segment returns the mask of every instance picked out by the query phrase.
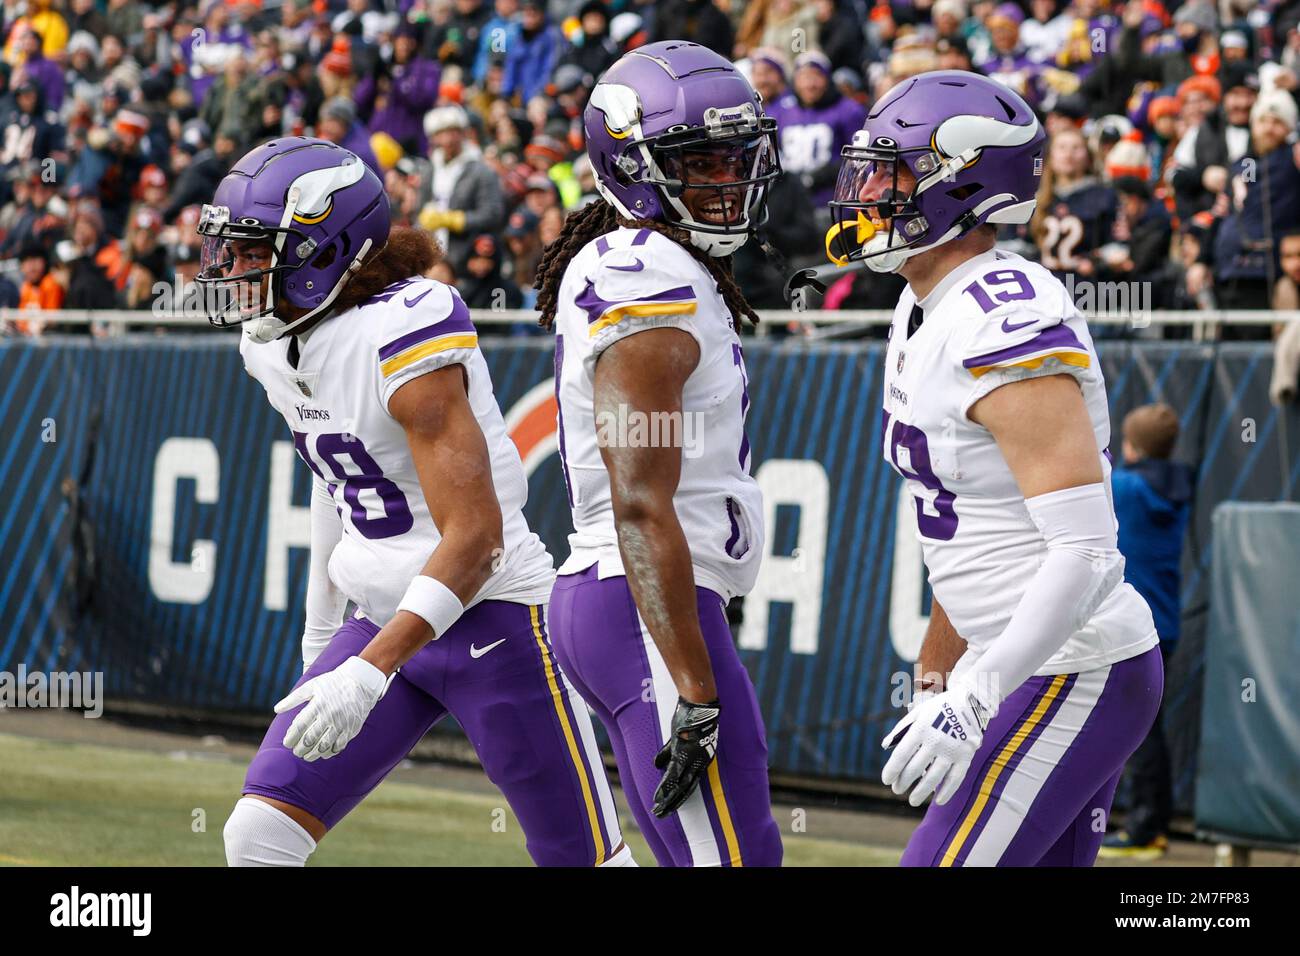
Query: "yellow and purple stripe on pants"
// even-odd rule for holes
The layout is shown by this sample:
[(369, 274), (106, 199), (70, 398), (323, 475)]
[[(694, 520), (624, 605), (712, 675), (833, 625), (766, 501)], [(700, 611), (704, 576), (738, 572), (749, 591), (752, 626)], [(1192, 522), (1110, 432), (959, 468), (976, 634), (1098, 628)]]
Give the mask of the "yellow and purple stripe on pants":
[(904, 852), (902, 866), (1007, 866), (1090, 865), (1100, 846), (1120, 770), (1148, 731), (1159, 704), (1163, 674), (1157, 647), (1126, 660), (1073, 674), (1031, 677), (1006, 699), (990, 725), (963, 782), (947, 805), (931, 805)]
[[(435, 723), (450, 713), (459, 722), (491, 780), (501, 789), (524, 834), (529, 854), (538, 865), (589, 866), (604, 862), (623, 839), (590, 719), (575, 691), (555, 665), (545, 641), (545, 621), (542, 607), (490, 600), (471, 606), (445, 635), (421, 648), (399, 671), (355, 738), (337, 757), (308, 764), (283, 746), (283, 736), (297, 710), (276, 716), (248, 771), (243, 792), (277, 799), (306, 810), (332, 828), (378, 785)], [(363, 649), (379, 631), (378, 625), (362, 617), (349, 618), (302, 680), (328, 672)]]
[(565, 673), (607, 729), (630, 807), (660, 866), (779, 866), (782, 857), (781, 836), (771, 813), (765, 737), (753, 688), (735, 649), (720, 598), (709, 590), (696, 587), (698, 615), (721, 703), (718, 755), (695, 791), (678, 811), (661, 820), (650, 811), (661, 775), (653, 760), (667, 738), (678, 695), (663, 659), (640, 618), (625, 576), (600, 579), (595, 565), (584, 572), (558, 577), (550, 606), (552, 643)]

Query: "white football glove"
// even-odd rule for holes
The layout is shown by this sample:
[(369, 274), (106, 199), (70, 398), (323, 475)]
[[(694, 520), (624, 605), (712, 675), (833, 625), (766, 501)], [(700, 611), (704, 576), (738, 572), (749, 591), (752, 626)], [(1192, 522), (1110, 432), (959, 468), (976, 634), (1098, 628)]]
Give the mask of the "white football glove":
[(908, 713), (881, 742), (885, 749), (895, 749), (882, 770), (882, 782), (900, 795), (916, 784), (909, 797), (911, 806), (919, 806), (933, 793), (937, 805), (945, 804), (960, 786), (981, 743), (984, 730), (996, 712), (996, 703), (981, 699), (970, 686), (959, 681), (942, 693), (919, 696)]
[(385, 692), (391, 677), (358, 656), (351, 656), (332, 671), (317, 676), (305, 682), (275, 705), (276, 714), (284, 713), (305, 702), (309, 702), (295, 718), (286, 732), (283, 742), (297, 756), (309, 762), (338, 755), (360, 731), (369, 713)]

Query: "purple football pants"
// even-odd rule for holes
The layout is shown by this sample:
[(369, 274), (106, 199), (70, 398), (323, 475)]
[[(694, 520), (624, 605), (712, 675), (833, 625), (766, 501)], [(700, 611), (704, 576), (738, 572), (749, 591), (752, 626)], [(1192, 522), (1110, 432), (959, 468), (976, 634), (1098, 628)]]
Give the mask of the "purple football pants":
[[(622, 839), (609, 787), (586, 707), (559, 670), (546, 633), (544, 607), (487, 600), (469, 609), (443, 637), (425, 646), (401, 668), (357, 735), (339, 755), (307, 764), (282, 745), (283, 737), (299, 708), (276, 716), (247, 772), (243, 794), (269, 797), (299, 807), (333, 827), (377, 786), (436, 722), (450, 712), (463, 728), (490, 779), (500, 788), (525, 833), (528, 851), (537, 865), (590, 866), (606, 861)], [(374, 622), (356, 617), (349, 619), (299, 682), (329, 671), (362, 650), (380, 629)]]
[(1103, 668), (1072, 674), (1032, 677), (1005, 700), (987, 730), (964, 781), (947, 805), (931, 805), (899, 862), (906, 866), (1091, 866), (1098, 853), (1123, 765), (1147, 734), (1155, 718), (1163, 690), (1163, 665), (1158, 647), (1138, 656)]
[(736, 652), (719, 595), (696, 587), (699, 619), (714, 674), (721, 710), (717, 756), (696, 790), (678, 810), (662, 820), (650, 812), (662, 772), (654, 767), (654, 758), (667, 739), (679, 695), (658, 650), (640, 618), (625, 576), (598, 579), (595, 566), (581, 573), (557, 577), (551, 600), (552, 641), (565, 673), (605, 726), (613, 745), (625, 794), (642, 832), (661, 866), (780, 866), (783, 850), (779, 831), (771, 813), (765, 733), (753, 686)]

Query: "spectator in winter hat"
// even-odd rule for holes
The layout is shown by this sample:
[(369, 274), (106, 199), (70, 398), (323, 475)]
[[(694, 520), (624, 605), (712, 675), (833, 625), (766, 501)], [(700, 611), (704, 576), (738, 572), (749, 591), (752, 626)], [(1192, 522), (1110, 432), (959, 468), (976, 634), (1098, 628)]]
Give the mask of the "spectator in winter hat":
[(762, 98), (765, 104), (773, 104), (785, 93), (788, 81), (789, 62), (780, 49), (763, 47), (753, 51), (750, 56), (751, 69), (750, 73), (752, 85)]
[[(1191, 126), (1175, 148), (1170, 181), (1174, 188), (1178, 214), (1184, 219), (1194, 212), (1211, 207), (1216, 197), (1226, 190), (1231, 166), (1247, 153), (1250, 138), (1249, 127), (1250, 110), (1256, 98), (1258, 85), (1248, 68), (1235, 64), (1223, 73), (1231, 87), (1226, 95), (1221, 95), (1220, 81), (1210, 76), (1189, 77), (1179, 88), (1183, 118)], [(1216, 104), (1222, 101), (1222, 108), (1204, 108), (1211, 100)]]
[(538, 173), (528, 177), (523, 205), (535, 215), (539, 217), (548, 209), (559, 204), (559, 198), (556, 186), (546, 174)]
[(420, 226), (432, 232), (445, 249), (457, 273), (463, 271), (472, 237), (485, 233), (493, 233), (500, 229), (505, 217), (505, 202), (498, 176), (484, 160), (477, 145), (468, 139), (469, 118), (460, 106), (443, 106), (432, 111), (425, 117), (425, 130), (433, 146), (428, 188), (429, 200), (421, 210), (418, 219)]
[(381, 64), (376, 71), (363, 77), (357, 87), (356, 100), (361, 114), (370, 116), (368, 127), (373, 132), (384, 132), (391, 136), (405, 152), (422, 156), (427, 154), (428, 146), (423, 127), (423, 117), (434, 106), (441, 77), (441, 68), (437, 63), (419, 55), (419, 40), (414, 26), (403, 22), (393, 39), (391, 63)]
[(1186, 0), (1174, 18), (1179, 49), (1149, 55), (1142, 51), (1142, 35), (1148, 16), (1144, 3), (1131, 2), (1126, 5), (1123, 15), (1123, 29), (1118, 46), (1117, 64), (1121, 74), (1133, 80), (1151, 80), (1163, 87), (1171, 87), (1194, 75), (1213, 75), (1219, 66), (1218, 17), (1208, 0)]
[(19, 34), (18, 44), (21, 52), (20, 61), (14, 71), (12, 82), (21, 82), (25, 77), (39, 85), (43, 93), (43, 103), (46, 108), (58, 112), (62, 106), (65, 90), (65, 81), (62, 68), (55, 62), (47, 58), (42, 51), (42, 40), (40, 34), (29, 29)]
[(1222, 59), (1225, 64), (1230, 62), (1245, 61), (1249, 60), (1249, 44), (1246, 36), (1238, 30), (1225, 31), (1219, 41)]
[(609, 34), (609, 12), (603, 0), (588, 0), (579, 7), (576, 14), (580, 27), (561, 59), (561, 64), (575, 65), (590, 77), (599, 77), (622, 53)]
[[(31, 244), (23, 247), (19, 255), (22, 283), (18, 308), (35, 312), (62, 309), (66, 291), (50, 272), (48, 254), (41, 245)], [(14, 323), (14, 328), (20, 335), (35, 336), (40, 335), (45, 326), (38, 318), (20, 320)]]
[(351, 99), (340, 96), (329, 100), (322, 106), (317, 131), (318, 136), (349, 149), (364, 161), (383, 180), (383, 171), (370, 145), (368, 129), (356, 118), (356, 105)]
[(1103, 168), (1104, 180), (1112, 182), (1119, 178), (1137, 179), (1146, 182), (1150, 177), (1150, 160), (1146, 149), (1142, 142), (1140, 133), (1134, 131), (1127, 134), (1110, 149), (1106, 156)]
[(973, 70), (973, 65), (971, 55), (965, 42), (959, 37), (941, 37), (935, 43), (935, 52), (937, 59), (936, 68), (946, 70)]
[(965, 40), (961, 32), (961, 27), (967, 16), (967, 12), (962, 0), (936, 0), (932, 8), (932, 21), (938, 38), (959, 39)]
[[(841, 148), (848, 144), (865, 119), (867, 111), (860, 103), (844, 96), (831, 82), (831, 63), (823, 53), (814, 51), (801, 54), (795, 61), (792, 93), (787, 93), (768, 109), (767, 114), (777, 119), (783, 166), (785, 170), (800, 177), (813, 196), (819, 211), (824, 209), (831, 195), (839, 169)], [(813, 143), (822, 143), (821, 148), (813, 149)]]
[(154, 286), (160, 282), (170, 283), (173, 277), (167, 249), (161, 242), (163, 223), (161, 216), (151, 208), (141, 206), (132, 218), (127, 235), (124, 266), (126, 273), (125, 284), (122, 290), (123, 304), (127, 309), (151, 309), (155, 299)]
[(503, 95), (526, 104), (542, 92), (558, 60), (566, 42), (558, 27), (548, 20), (544, 0), (524, 0), (521, 6), (520, 21), (508, 38), (502, 89)]
[(504, 233), (506, 245), (509, 250), (513, 266), (512, 276), (517, 284), (523, 289), (532, 289), (543, 248), (538, 232), (540, 218), (525, 208), (520, 208), (511, 214)]
[(473, 239), (463, 275), (457, 286), (465, 305), (472, 309), (518, 309), (523, 307), (524, 297), (520, 287), (502, 274), (502, 255), (498, 240), (490, 234), (483, 234)]
[[(1226, 205), (1229, 210), (1214, 236), (1212, 277), (1216, 302), (1223, 308), (1268, 309), (1271, 296), (1270, 280), (1279, 273), (1277, 237), (1300, 221), (1300, 170), (1297, 166), (1295, 150), (1289, 145), (1297, 126), (1297, 104), (1288, 92), (1275, 89), (1261, 93), (1251, 111), (1251, 144), (1249, 153), (1230, 169), (1230, 182), (1216, 210)], [(1251, 337), (1267, 338), (1267, 329), (1242, 330), (1235, 328), (1223, 330), (1223, 338)]]

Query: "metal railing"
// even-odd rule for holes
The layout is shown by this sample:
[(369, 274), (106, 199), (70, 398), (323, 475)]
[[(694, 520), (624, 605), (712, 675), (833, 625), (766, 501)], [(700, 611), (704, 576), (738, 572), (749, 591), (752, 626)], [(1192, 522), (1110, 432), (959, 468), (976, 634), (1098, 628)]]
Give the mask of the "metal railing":
[[(139, 310), (24, 310), (13, 308), (0, 308), (0, 322), (38, 321), (48, 327), (85, 326), (94, 323), (112, 328), (126, 326), (209, 328), (206, 317), (190, 312)], [(1149, 326), (1181, 326), (1206, 324), (1267, 325), (1300, 321), (1300, 311), (1229, 310), (1155, 310), (1139, 316), (1129, 313), (1083, 312), (1089, 323), (1100, 325), (1129, 325), (1139, 329)], [(791, 322), (812, 326), (875, 326), (889, 324), (893, 310), (760, 310), (763, 323), (769, 327), (782, 327)], [(536, 323), (537, 313), (532, 309), (473, 310), (470, 315), (476, 325), (486, 326)]]

